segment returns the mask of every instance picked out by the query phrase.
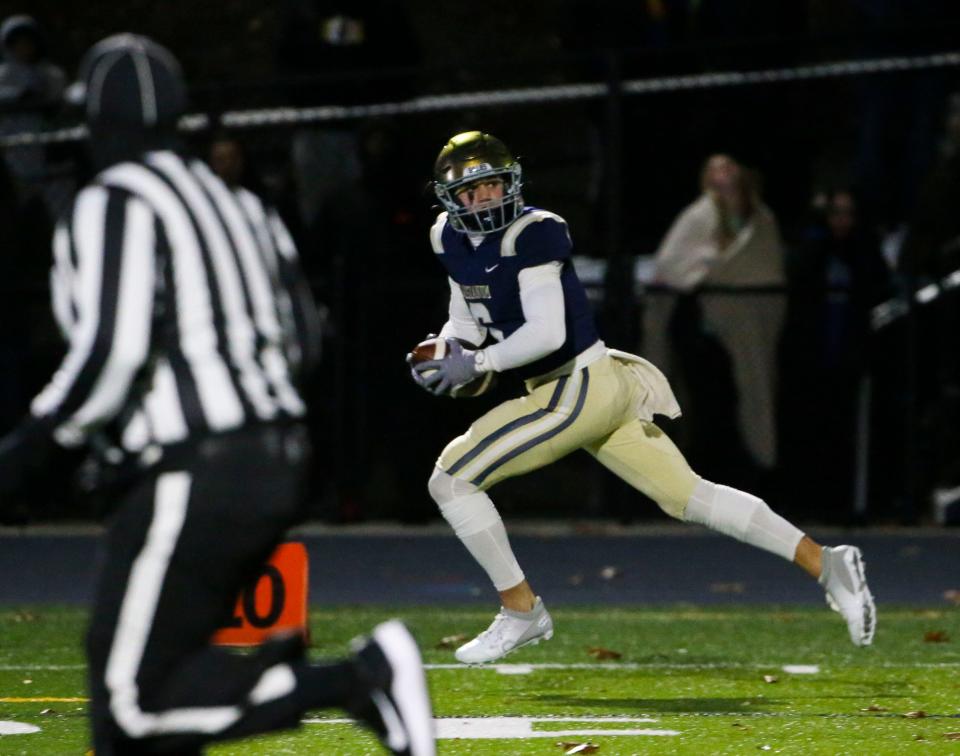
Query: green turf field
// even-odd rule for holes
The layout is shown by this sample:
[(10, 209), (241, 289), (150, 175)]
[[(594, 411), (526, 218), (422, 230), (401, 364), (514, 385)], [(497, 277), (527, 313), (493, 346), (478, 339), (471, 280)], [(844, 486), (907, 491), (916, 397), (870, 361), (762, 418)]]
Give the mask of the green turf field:
[[(941, 609), (881, 608), (875, 646), (859, 650), (850, 645), (840, 619), (825, 608), (571, 608), (551, 607), (558, 632), (551, 642), (510, 655), (503, 666), (467, 669), (453, 664), (451, 651), (438, 647), (444, 637), (478, 632), (493, 616), (480, 610), (339, 608), (312, 612), (311, 621), (316, 656), (343, 654), (349, 639), (389, 616), (405, 617), (423, 649), (441, 733), (440, 754), (562, 754), (586, 743), (599, 748), (578, 753), (614, 754), (742, 754), (746, 753), (839, 754), (960, 753), (960, 607), (946, 605)], [(0, 611), (0, 719), (39, 726), (39, 733), (0, 736), (1, 754), (82, 754), (88, 743), (81, 639), (85, 614), (79, 609), (32, 607)], [(342, 719), (340, 711), (315, 712), (299, 732), (210, 749), (212, 754), (342, 754), (346, 756), (380, 753), (374, 739)], [(647, 732), (622, 736), (616, 731)]]

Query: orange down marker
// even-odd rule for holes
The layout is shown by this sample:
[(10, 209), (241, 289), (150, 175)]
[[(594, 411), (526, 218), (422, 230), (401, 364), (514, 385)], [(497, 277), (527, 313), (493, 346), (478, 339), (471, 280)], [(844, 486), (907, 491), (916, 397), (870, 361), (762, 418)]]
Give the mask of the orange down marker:
[(299, 542), (288, 542), (280, 545), (252, 583), (243, 589), (238, 599), (230, 622), (214, 634), (213, 642), (220, 645), (241, 646), (257, 645), (279, 631), (298, 631), (309, 641), (307, 602), (308, 582), (308, 559), (304, 544)]

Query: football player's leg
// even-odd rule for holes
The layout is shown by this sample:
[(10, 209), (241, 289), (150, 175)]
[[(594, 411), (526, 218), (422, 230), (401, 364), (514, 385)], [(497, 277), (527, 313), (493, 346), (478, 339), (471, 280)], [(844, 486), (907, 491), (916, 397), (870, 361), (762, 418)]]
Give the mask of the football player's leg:
[(774, 512), (760, 499), (745, 492), (706, 481), (694, 473), (681, 453), (666, 434), (652, 422), (633, 420), (588, 449), (599, 461), (624, 480), (653, 499), (663, 510), (675, 518), (701, 524), (792, 561), (796, 555), (798, 545), (804, 537), (802, 532)]
[(862, 558), (858, 549), (848, 546), (824, 548), (770, 508), (764, 501), (748, 493), (707, 481), (696, 475), (668, 436), (652, 422), (633, 420), (589, 448), (589, 452), (619, 477), (654, 500), (666, 513), (678, 519), (698, 523), (793, 562), (819, 580), (827, 592), (830, 604), (845, 617), (852, 641), (858, 646), (871, 643), (875, 624), (873, 600), (865, 580)]
[[(501, 593), (516, 592), (519, 587), (526, 585), (523, 573), (511, 549), (503, 522), (495, 506), (489, 496), (472, 483), (453, 477), (436, 466), (428, 484), (428, 488), (442, 515), (470, 553), (486, 572), (496, 589)], [(511, 602), (508, 596), (504, 605), (519, 609), (529, 609), (533, 604), (533, 598), (531, 594), (526, 606), (511, 606), (522, 601), (519, 596)]]
[(429, 483), (430, 494), (458, 536), (485, 570), (504, 600), (507, 608), (529, 611), (535, 599), (509, 546), (501, 518), (485, 491), (501, 480), (533, 470), (548, 464), (581, 445), (577, 440), (581, 427), (591, 425), (587, 396), (590, 382), (584, 370), (574, 375), (545, 385), (526, 396), (505, 402), (475, 421), (467, 432), (450, 443), (443, 452)]
[(685, 511), (685, 520), (700, 523), (792, 561), (818, 580), (826, 592), (828, 605), (843, 616), (852, 642), (857, 646), (870, 645), (875, 631), (876, 616), (874, 601), (866, 582), (864, 564), (860, 550), (853, 546), (823, 547), (775, 512), (762, 500), (750, 494), (699, 479)]
[[(500, 405), (474, 423), (467, 433), (452, 442), (443, 452), (429, 484), (430, 493), (462, 542), (486, 572), (499, 592), (503, 608), (489, 629), (457, 651), (458, 660), (475, 663), (494, 660), (513, 649), (552, 636), (552, 621), (526, 580), (510, 546), (502, 520), (485, 490), (501, 480), (537, 469), (582, 446), (609, 424), (592, 406), (603, 393), (602, 388), (591, 393), (587, 370), (542, 386), (529, 395)], [(603, 379), (594, 379), (593, 385), (596, 390)]]
[(455, 655), (460, 662), (473, 664), (493, 661), (514, 650), (553, 637), (552, 620), (543, 603), (528, 584), (511, 548), (504, 524), (490, 497), (473, 484), (453, 477), (437, 467), (429, 482), (429, 489), (441, 512), (469, 552), (488, 575), (500, 595), (501, 609), (488, 629), (456, 650)]

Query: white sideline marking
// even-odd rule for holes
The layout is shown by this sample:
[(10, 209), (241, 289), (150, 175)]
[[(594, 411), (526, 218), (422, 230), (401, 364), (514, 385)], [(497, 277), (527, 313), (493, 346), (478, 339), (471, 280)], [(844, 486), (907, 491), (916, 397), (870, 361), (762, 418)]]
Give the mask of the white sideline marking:
[(56, 665), (38, 664), (1, 664), (0, 671), (22, 671), (26, 670), (53, 671), (86, 670), (87, 664)]
[[(424, 664), (426, 670), (493, 670), (500, 674), (526, 674), (542, 669), (570, 670), (575, 669), (604, 669), (612, 671), (654, 669), (761, 669), (780, 668), (789, 673), (798, 674), (817, 674), (820, 670), (818, 665), (784, 665), (778, 662), (761, 663), (725, 662), (693, 663), (625, 662), (599, 662), (595, 663), (551, 663), (466, 665), (459, 663), (446, 663)], [(44, 664), (0, 664), (0, 671), (62, 671), (87, 670), (87, 664), (48, 665)], [(909, 668), (950, 669), (960, 667), (960, 661), (913, 663), (883, 662), (868, 666), (883, 668)]]
[(482, 670), (494, 671), (500, 674), (528, 674), (537, 670), (594, 670), (625, 671), (645, 669), (697, 669), (716, 668), (720, 669), (731, 668), (765, 668), (778, 667), (778, 664), (761, 664), (732, 662), (728, 663), (659, 663), (600, 662), (596, 663), (544, 663), (522, 664), (489, 664), (467, 665), (460, 663), (446, 663), (424, 664), (424, 670)]
[(0, 721), (0, 735), (9, 735), (30, 734), (40, 732), (40, 728), (36, 726), (20, 722), (10, 721)]
[(535, 670), (532, 664), (504, 664), (495, 666), (495, 670), (498, 674), (505, 675), (523, 675), (530, 674)]
[(791, 674), (810, 675), (819, 673), (820, 669), (819, 665), (810, 665), (795, 664), (791, 665), (785, 665), (782, 667), (783, 671)]
[[(640, 728), (604, 729), (587, 727), (558, 730), (534, 730), (534, 724), (564, 722), (587, 724), (616, 723), (629, 724), (656, 723), (657, 719), (630, 717), (476, 717), (472, 718), (434, 718), (437, 739), (515, 739), (590, 736), (677, 736), (680, 731)], [(353, 719), (303, 719), (302, 724), (355, 724)]]
[[(595, 663), (555, 663), (467, 665), (460, 663), (445, 663), (423, 664), (425, 670), (463, 670), (494, 671), (500, 674), (526, 674), (538, 670), (592, 670), (625, 671), (655, 669), (683, 670), (720, 669), (780, 669), (795, 674), (816, 674), (820, 672), (820, 665), (784, 665), (780, 662), (760, 663), (722, 662), (698, 663), (662, 663), (599, 662)], [(885, 662), (866, 665), (870, 667), (895, 669), (902, 668), (951, 669), (960, 667), (960, 662), (946, 662), (914, 663)], [(14, 669), (33, 669), (33, 667), (18, 667)]]

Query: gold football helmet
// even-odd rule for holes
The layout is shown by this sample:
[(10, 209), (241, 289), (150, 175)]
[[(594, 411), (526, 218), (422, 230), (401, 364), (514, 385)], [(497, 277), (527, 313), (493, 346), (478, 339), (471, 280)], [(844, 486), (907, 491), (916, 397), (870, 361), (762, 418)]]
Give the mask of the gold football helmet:
[[(448, 220), (456, 231), (469, 233), (490, 233), (505, 228), (519, 216), (523, 208), (521, 173), (521, 165), (503, 143), (494, 136), (478, 131), (459, 133), (451, 138), (440, 152), (434, 167), (434, 191), (448, 215)], [(465, 207), (456, 196), (475, 183), (497, 178), (503, 182), (503, 195), (501, 200), (476, 209)]]

